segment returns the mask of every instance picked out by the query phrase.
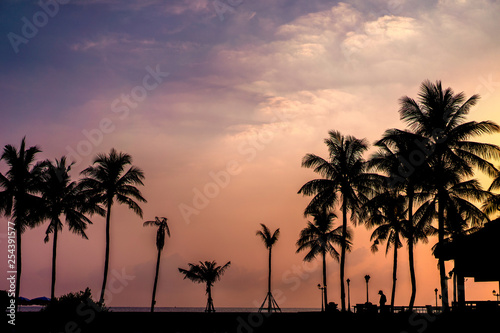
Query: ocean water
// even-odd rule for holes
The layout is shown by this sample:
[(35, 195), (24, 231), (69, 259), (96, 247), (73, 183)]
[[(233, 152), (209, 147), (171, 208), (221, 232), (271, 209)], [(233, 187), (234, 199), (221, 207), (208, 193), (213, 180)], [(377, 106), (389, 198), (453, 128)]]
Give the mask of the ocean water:
[[(204, 312), (204, 307), (155, 307), (155, 312)], [(238, 307), (220, 307), (216, 308), (216, 312), (258, 312), (258, 308)], [(117, 312), (149, 312), (151, 307), (110, 307), (110, 311)], [(320, 311), (320, 308), (281, 308), (282, 312), (313, 312)], [(40, 311), (42, 307), (40, 306), (19, 306), (19, 311), (24, 312), (33, 312)]]

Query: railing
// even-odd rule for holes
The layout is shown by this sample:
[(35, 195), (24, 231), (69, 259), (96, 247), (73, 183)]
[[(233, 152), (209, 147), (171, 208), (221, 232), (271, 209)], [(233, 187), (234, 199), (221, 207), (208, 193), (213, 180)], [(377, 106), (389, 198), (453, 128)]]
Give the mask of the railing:
[[(489, 311), (493, 310), (500, 309), (500, 302), (496, 301), (466, 301), (464, 307), (460, 307), (457, 303), (453, 303), (451, 307), (452, 311), (456, 310)], [(363, 303), (365, 304), (357, 304), (354, 308), (354, 313), (380, 313), (380, 307), (374, 304), (369, 303), (369, 304)], [(427, 305), (425, 306), (413, 306), (413, 312), (418, 313), (438, 314), (442, 312), (442, 307), (436, 306)], [(409, 306), (394, 306), (394, 313), (400, 313), (409, 311)], [(386, 305), (385, 312), (390, 312), (390, 305)]]

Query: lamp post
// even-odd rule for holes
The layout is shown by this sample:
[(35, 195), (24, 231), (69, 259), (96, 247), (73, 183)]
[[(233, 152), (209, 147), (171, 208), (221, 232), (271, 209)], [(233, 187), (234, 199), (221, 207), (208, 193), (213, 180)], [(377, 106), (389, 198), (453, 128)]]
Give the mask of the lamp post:
[(347, 282), (348, 296), (348, 310), (350, 313), (350, 280), (349, 278), (345, 281)]
[(326, 287), (322, 287), (319, 283), (317, 286), (318, 288), (321, 292), (321, 311), (324, 312), (324, 300), (323, 295), (325, 288)]
[(435, 295), (436, 309), (438, 306), (438, 296), (437, 292), (438, 294), (438, 289), (436, 288), (434, 289)]
[(500, 292), (497, 293), (494, 289), (492, 292), (494, 297), (495, 295), (497, 299), (497, 303), (499, 301), (500, 293)]
[(364, 277), (366, 282), (366, 289), (367, 303), (369, 303), (369, 298), (368, 287), (368, 283), (370, 279), (370, 276), (369, 275), (365, 275)]

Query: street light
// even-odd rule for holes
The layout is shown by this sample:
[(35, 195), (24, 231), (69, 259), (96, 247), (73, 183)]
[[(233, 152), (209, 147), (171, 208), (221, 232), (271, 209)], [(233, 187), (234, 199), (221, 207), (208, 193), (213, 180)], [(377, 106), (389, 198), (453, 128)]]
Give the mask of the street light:
[(438, 296), (437, 292), (438, 294), (438, 290), (436, 287), (434, 290), (435, 294), (436, 308), (438, 307)]
[(350, 313), (350, 280), (349, 278), (345, 281), (347, 282), (348, 292), (348, 310)]
[(324, 296), (324, 291), (326, 288), (327, 287), (322, 287), (319, 283), (317, 286), (318, 288), (321, 292), (321, 311), (324, 312), (324, 299), (323, 294)]
[(495, 295), (497, 299), (497, 303), (499, 301), (500, 293), (500, 292), (497, 293), (494, 289), (492, 292), (494, 297)]
[(370, 279), (370, 276), (369, 275), (365, 275), (364, 277), (366, 282), (366, 289), (367, 303), (369, 303), (369, 298), (368, 287), (368, 283)]

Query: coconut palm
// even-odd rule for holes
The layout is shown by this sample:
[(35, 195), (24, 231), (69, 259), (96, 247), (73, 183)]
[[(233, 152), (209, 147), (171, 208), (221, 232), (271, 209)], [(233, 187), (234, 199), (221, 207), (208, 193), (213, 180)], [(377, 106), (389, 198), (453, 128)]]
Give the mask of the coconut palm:
[[(492, 133), (500, 131), (500, 127), (492, 121), (475, 121), (465, 122), (466, 116), (479, 99), (479, 95), (474, 95), (467, 99), (464, 93), (455, 94), (451, 88), (443, 89), (440, 81), (433, 83), (429, 81), (424, 81), (421, 86), (418, 101), (406, 96), (401, 99), (400, 118), (405, 121), (413, 132), (429, 140), (428, 159), (433, 172), (433, 189), (436, 195), (438, 207), (438, 242), (443, 243), (445, 235), (445, 225), (447, 189), (450, 177), (461, 180), (474, 175), (474, 167), (479, 169), (494, 177), (496, 173), (496, 169), (487, 159), (500, 157), (500, 148), (495, 145), (467, 140), (480, 135)], [(444, 259), (439, 258), (438, 262), (439, 266), (443, 307), (445, 311), (449, 310), (447, 280)], [(455, 176), (449, 175), (451, 169), (455, 172)], [(460, 181), (453, 181), (454, 185)]]
[(260, 237), (264, 243), (265, 247), (269, 250), (268, 271), (269, 272), (268, 277), (268, 292), (265, 299), (259, 310), (260, 312), (263, 308), (265, 303), (268, 302), (268, 312), (272, 312), (272, 310), (281, 311), (278, 305), (271, 292), (271, 268), (272, 248), (278, 239), (279, 238), (280, 230), (279, 228), (275, 230), (272, 234), (266, 225), (261, 224), (262, 230), (257, 231), (256, 235)]
[(71, 169), (71, 164), (67, 165), (65, 156), (60, 159), (54, 162), (46, 161), (46, 169), (41, 178), (41, 191), (44, 207), (44, 215), (50, 222), (46, 231), (45, 243), (49, 241), (49, 235), (53, 233), (52, 260), (51, 300), (55, 300), (56, 264), (58, 235), (63, 226), (61, 219), (63, 217), (70, 231), (88, 240), (88, 238), (85, 232), (88, 224), (92, 224), (91, 220), (84, 213), (95, 213), (104, 214), (102, 208), (97, 205), (92, 205), (82, 194), (77, 187), (77, 183), (71, 180), (69, 173)]
[(156, 266), (156, 270), (154, 282), (152, 298), (151, 307), (151, 312), (154, 312), (155, 298), (157, 287), (158, 278), (160, 262), (161, 253), (164, 247), (165, 241), (165, 235), (168, 235), (170, 238), (170, 233), (169, 228), (167, 223), (168, 219), (165, 217), (155, 217), (155, 221), (147, 221), (143, 223), (143, 226), (152, 226), (157, 227), (156, 241), (156, 245), (158, 252)]
[[(129, 154), (118, 152), (113, 148), (108, 155), (104, 154), (98, 154), (94, 160), (92, 165), (82, 171), (81, 174), (86, 177), (80, 181), (80, 186), (85, 196), (92, 198), (92, 202), (103, 204), (106, 211), (106, 240), (105, 257), (103, 279), (99, 303), (103, 303), (107, 279), (109, 263), (110, 233), (111, 208), (115, 201), (120, 204), (126, 204), (131, 210), (142, 218), (142, 209), (136, 201), (142, 202), (146, 202), (140, 191), (135, 185), (143, 185), (144, 174), (142, 170), (132, 165), (132, 158)], [(125, 169), (128, 165), (131, 165), (126, 172)]]
[(377, 252), (379, 243), (387, 242), (385, 254), (387, 255), (392, 246), (394, 249), (393, 259), (392, 280), (393, 278), (391, 297), (391, 312), (393, 311), (395, 298), (396, 289), (398, 258), (398, 249), (402, 247), (401, 241), (403, 228), (406, 222), (406, 199), (396, 191), (390, 189), (381, 193), (368, 201), (363, 207), (363, 218), (368, 228), (376, 227), (372, 234), (370, 240), (374, 241), (371, 247), (372, 252)]
[(425, 201), (429, 195), (427, 191), (428, 187), (428, 180), (431, 174), (427, 159), (428, 139), (422, 137), (414, 133), (397, 129), (389, 129), (384, 134), (382, 138), (375, 143), (375, 146), (379, 148), (371, 157), (368, 163), (369, 168), (384, 173), (387, 178), (385, 188), (396, 193), (401, 193), (406, 199), (406, 207), (407, 215), (406, 222), (408, 225), (406, 235), (408, 237), (407, 241), (410, 245), (408, 248), (409, 264), (411, 287), (411, 294), (409, 304), (409, 310), (412, 311), (414, 305), (416, 294), (416, 279), (414, 261), (414, 246), (420, 239), (412, 239), (416, 233), (412, 232), (415, 223), (414, 218), (414, 206), (418, 203)]
[[(5, 174), (0, 173), (0, 214), (9, 218), (9, 222), (14, 223), (14, 228), (16, 235), (16, 281), (15, 298), (19, 299), (21, 277), (22, 271), (22, 235), (26, 229), (31, 228), (42, 221), (42, 217), (39, 213), (42, 207), (40, 198), (35, 195), (39, 192), (39, 183), (40, 177), (43, 172), (43, 167), (42, 163), (35, 163), (35, 156), (41, 151), (37, 146), (33, 146), (26, 149), (25, 137), (23, 138), (19, 150), (11, 145), (6, 145), (3, 150), (0, 160), (5, 161), (9, 168)], [(15, 304), (17, 310), (18, 301)]]
[(201, 262), (200, 260), (199, 264), (188, 263), (189, 268), (188, 270), (179, 268), (180, 273), (184, 274), (184, 279), (188, 279), (194, 282), (199, 283), (206, 283), (207, 304), (204, 312), (215, 312), (212, 296), (212, 287), (216, 281), (220, 280), (225, 271), (229, 268), (231, 263), (229, 260), (224, 266), (217, 266), (217, 263), (214, 261), (207, 261)]
[(367, 141), (358, 139), (352, 136), (345, 136), (337, 131), (329, 131), (329, 138), (324, 139), (329, 151), (329, 160), (313, 154), (304, 155), (301, 166), (314, 169), (322, 178), (312, 180), (303, 185), (297, 193), (305, 195), (315, 195), (304, 212), (305, 216), (321, 207), (333, 207), (340, 201), (342, 213), (342, 233), (340, 261), (340, 274), (341, 308), (345, 312), (345, 272), (346, 252), (348, 243), (346, 238), (347, 232), (347, 213), (351, 211), (351, 220), (356, 224), (356, 212), (362, 203), (366, 201), (366, 196), (374, 193), (378, 179), (375, 175), (366, 173), (366, 163), (362, 156), (367, 149)]
[(321, 254), (322, 261), (323, 297), (324, 305), (328, 304), (327, 291), (327, 278), (326, 255), (328, 254), (336, 260), (339, 261), (339, 254), (334, 245), (340, 245), (345, 244), (348, 251), (351, 247), (351, 234), (349, 228), (344, 235), (342, 225), (334, 229), (333, 221), (337, 216), (327, 208), (323, 208), (309, 214), (314, 217), (313, 222), (308, 221), (307, 225), (300, 233), (300, 237), (296, 244), (298, 253), (304, 250), (308, 251), (304, 258), (304, 261), (311, 261)]

